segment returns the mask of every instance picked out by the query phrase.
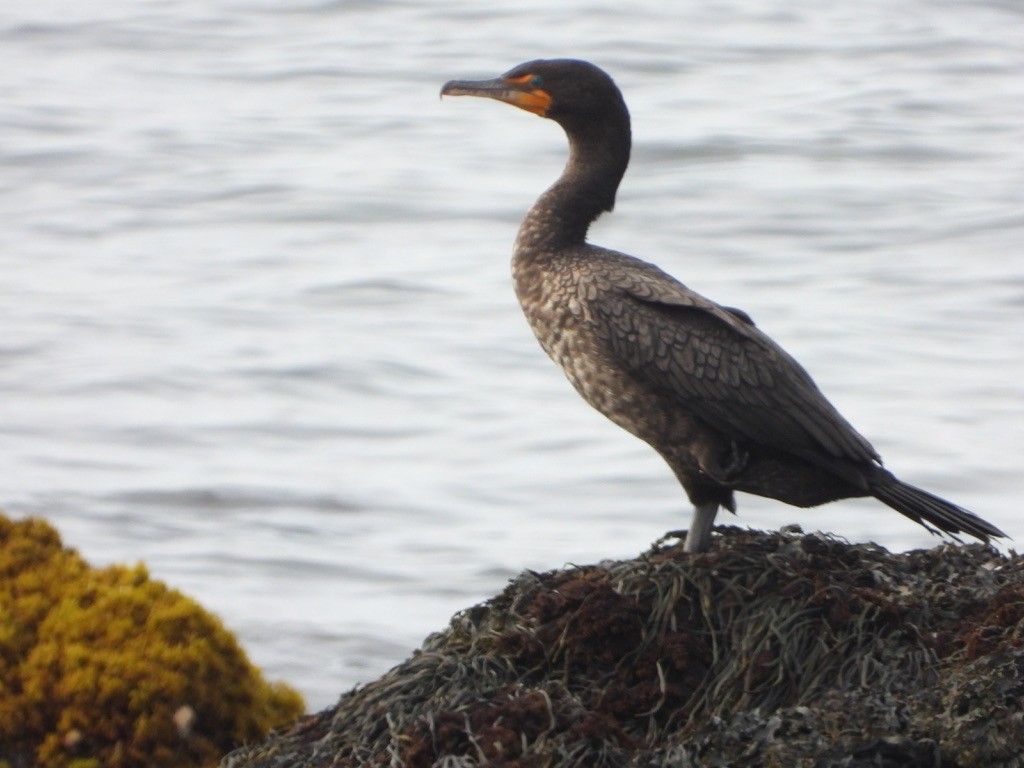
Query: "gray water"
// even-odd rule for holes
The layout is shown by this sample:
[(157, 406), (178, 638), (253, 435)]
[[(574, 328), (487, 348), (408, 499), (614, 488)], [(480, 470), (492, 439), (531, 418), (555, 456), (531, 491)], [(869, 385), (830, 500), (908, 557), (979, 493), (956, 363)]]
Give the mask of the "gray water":
[[(577, 56), (594, 60), (616, 76), (634, 115), (635, 155), (614, 215), (597, 222), (591, 239), (656, 262), (705, 295), (743, 309), (808, 367), (824, 390), (902, 477), (973, 508), (1022, 542), (1020, 457), (1024, 452), (1024, 19), (1018, 3), (797, 1), (667, 3), (253, 2), (40, 0), (0, 6), (0, 505), (12, 516), (44, 515), (94, 564), (144, 560), (153, 573), (220, 613), (268, 675), (300, 687), (314, 710), (398, 662), (454, 612), (496, 593), (516, 572), (636, 555), (663, 533), (688, 524), (686, 499), (657, 455), (585, 407), (537, 346), (516, 306), (507, 274), (511, 244), (521, 214), (560, 170), (566, 145), (557, 126), (496, 102), (436, 97), (441, 83), (454, 77), (490, 77), (530, 57)], [(790, 522), (900, 549), (934, 544), (928, 533), (877, 503), (856, 500), (807, 511), (744, 496), (737, 524), (773, 528)]]

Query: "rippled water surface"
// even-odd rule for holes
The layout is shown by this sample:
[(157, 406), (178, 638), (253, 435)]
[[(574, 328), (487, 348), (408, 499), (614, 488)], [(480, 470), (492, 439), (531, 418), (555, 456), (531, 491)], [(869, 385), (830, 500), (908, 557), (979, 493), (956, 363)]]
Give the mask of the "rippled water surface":
[[(650, 259), (717, 301), (743, 308), (811, 370), (825, 391), (901, 476), (973, 508), (1021, 541), (1024, 433), (1024, 16), (1014, 3), (751, 2), (665, 3), (253, 2), (39, 0), (0, 8), (0, 380), (0, 503), (11, 516), (46, 515), (94, 563), (144, 560), (155, 574), (219, 612), (270, 676), (296, 684), (316, 709), (396, 663), (455, 611), (496, 593), (516, 572), (637, 554), (662, 533), (688, 524), (686, 499), (657, 455), (585, 407), (537, 346), (520, 315), (509, 283), (508, 258), (519, 217), (561, 168), (566, 146), (558, 126), (494, 102), (437, 99), (440, 84), (451, 77), (491, 77), (528, 58), (588, 57), (615, 75), (634, 114), (634, 157), (613, 215), (596, 224), (592, 240)], [(762, 528), (792, 523), (903, 548), (932, 544), (929, 534), (877, 503), (857, 500), (804, 511), (745, 496), (738, 523)]]

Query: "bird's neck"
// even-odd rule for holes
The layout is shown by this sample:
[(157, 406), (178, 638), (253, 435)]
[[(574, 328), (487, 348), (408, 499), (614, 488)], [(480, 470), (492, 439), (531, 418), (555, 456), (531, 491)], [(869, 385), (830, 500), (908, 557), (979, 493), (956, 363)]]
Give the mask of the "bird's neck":
[(617, 189), (628, 165), (630, 150), (630, 127), (627, 115), (623, 120), (592, 126), (576, 131), (567, 128), (570, 146), (569, 159), (560, 177), (536, 202), (523, 221), (516, 242), (516, 258), (521, 259), (584, 243), (590, 225), (602, 212), (613, 210)]

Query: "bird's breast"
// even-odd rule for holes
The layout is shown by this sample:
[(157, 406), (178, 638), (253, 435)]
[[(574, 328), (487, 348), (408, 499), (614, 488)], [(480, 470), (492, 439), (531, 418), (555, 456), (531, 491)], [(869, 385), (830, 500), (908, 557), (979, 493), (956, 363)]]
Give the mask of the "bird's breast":
[(598, 306), (607, 307), (624, 300), (607, 272), (584, 263), (574, 268), (514, 262), (513, 271), (517, 295), (531, 327), (541, 345), (560, 368), (585, 401), (620, 427), (648, 443), (665, 456), (677, 473), (699, 475), (706, 464), (727, 451), (728, 441), (716, 434), (685, 408), (665, 389), (656, 387), (612, 351), (609, 340), (611, 334), (625, 334), (626, 343), (645, 344), (634, 322), (609, 326), (606, 313), (596, 311)]
[(594, 360), (599, 351), (594, 347), (588, 327), (592, 321), (592, 316), (584, 298), (580, 278), (569, 269), (556, 269), (546, 266), (516, 263), (513, 271), (516, 293), (527, 320), (541, 345), (551, 358), (572, 378), (577, 369), (588, 367), (584, 363)]
[(655, 428), (650, 422), (659, 418), (658, 412), (629, 371), (611, 356), (607, 343), (597, 324), (593, 310), (594, 303), (608, 287), (603, 285), (600, 277), (581, 269), (515, 264), (513, 270), (516, 292), (525, 315), (540, 345), (561, 369), (577, 391), (590, 405), (619, 425), (638, 436)]

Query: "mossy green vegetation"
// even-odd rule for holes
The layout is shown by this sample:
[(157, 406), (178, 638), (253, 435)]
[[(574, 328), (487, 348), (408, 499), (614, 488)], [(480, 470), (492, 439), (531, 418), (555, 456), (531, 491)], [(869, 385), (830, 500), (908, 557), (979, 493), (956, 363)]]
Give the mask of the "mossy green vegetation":
[(246, 657), (232, 633), (215, 617), (189, 598), (150, 578), (144, 566), (92, 568), (73, 550), (64, 547), (56, 530), (42, 519), (11, 521), (0, 513), (0, 764), (74, 768), (171, 768), (213, 765), (230, 748), (261, 738), (272, 728), (291, 721), (304, 711), (301, 695), (286, 686), (268, 683)]

